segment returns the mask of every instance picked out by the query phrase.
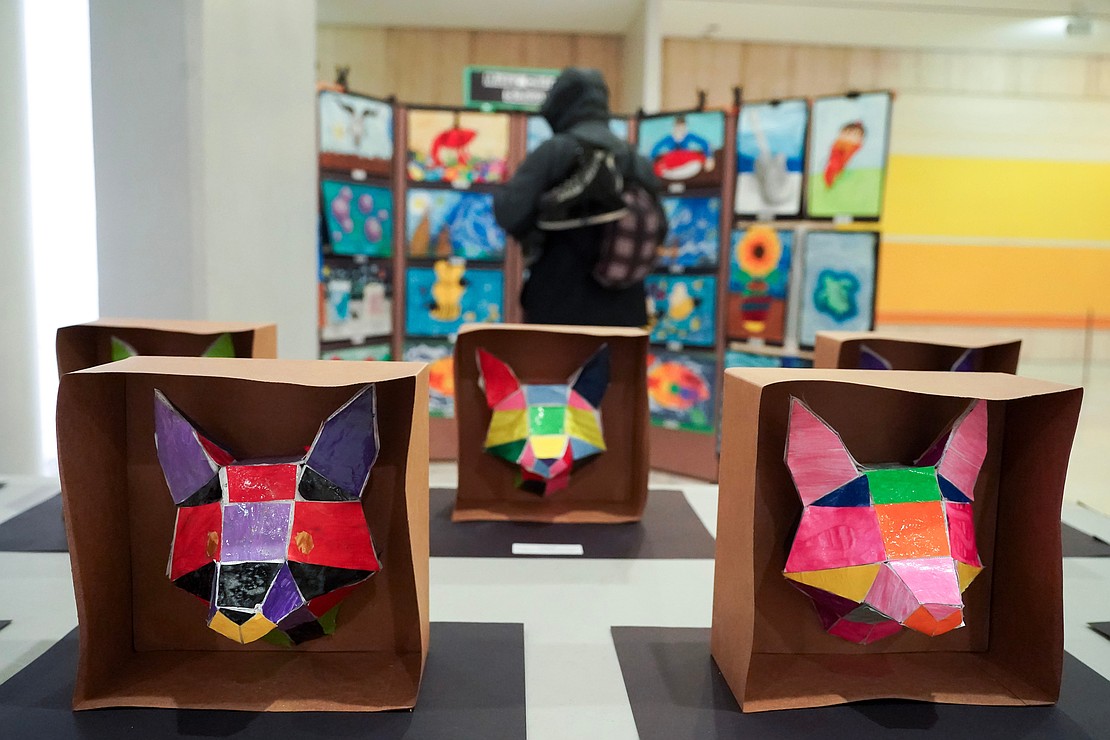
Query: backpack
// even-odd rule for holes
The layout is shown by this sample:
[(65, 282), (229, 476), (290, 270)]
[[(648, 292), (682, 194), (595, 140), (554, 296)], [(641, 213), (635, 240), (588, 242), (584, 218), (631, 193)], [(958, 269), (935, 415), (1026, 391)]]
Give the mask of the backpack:
[(603, 287), (616, 290), (628, 288), (644, 279), (655, 268), (659, 249), (668, 231), (665, 214), (655, 195), (641, 184), (624, 177), (617, 164), (615, 153), (580, 142), (577, 164), (564, 181), (541, 196), (536, 227), (542, 231), (561, 231), (595, 225), (603, 225), (599, 256), (593, 270), (593, 277)]

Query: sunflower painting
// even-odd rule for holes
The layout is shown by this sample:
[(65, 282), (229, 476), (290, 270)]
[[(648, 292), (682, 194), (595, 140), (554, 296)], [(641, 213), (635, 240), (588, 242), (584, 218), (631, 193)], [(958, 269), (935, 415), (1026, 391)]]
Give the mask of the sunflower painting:
[(733, 231), (726, 331), (729, 338), (743, 340), (757, 338), (780, 344), (785, 336), (786, 302), (792, 257), (794, 236), (793, 231), (776, 229), (769, 225), (755, 224), (746, 229)]

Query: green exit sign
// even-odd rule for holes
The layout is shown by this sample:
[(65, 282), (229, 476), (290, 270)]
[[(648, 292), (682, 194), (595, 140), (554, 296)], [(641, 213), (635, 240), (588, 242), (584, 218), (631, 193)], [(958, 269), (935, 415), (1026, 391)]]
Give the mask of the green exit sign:
[(538, 111), (560, 71), (556, 69), (501, 67), (488, 66), (467, 66), (464, 71), (464, 100), (466, 106), (489, 110), (509, 110)]

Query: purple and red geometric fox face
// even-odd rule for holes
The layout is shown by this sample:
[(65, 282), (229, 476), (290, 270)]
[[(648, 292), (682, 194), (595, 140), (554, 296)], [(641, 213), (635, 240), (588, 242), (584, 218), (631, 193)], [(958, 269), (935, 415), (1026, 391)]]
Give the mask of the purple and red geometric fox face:
[(237, 642), (248, 643), (261, 638), (286, 646), (333, 633), (338, 605), (355, 586), (381, 569), (360, 499), (378, 452), (375, 388), (370, 384), (324, 421), (306, 456), (238, 461), (193, 426), (160, 391), (155, 391), (155, 436), (158, 459), (178, 512), (167, 575), (178, 586), (208, 603), (208, 627)]
[(983, 568), (976, 546), (972, 507), (975, 484), (987, 450), (987, 402), (977, 399), (911, 468), (895, 465), (864, 467), (855, 461), (836, 432), (797, 398), (791, 398), (789, 428), (785, 459), (804, 507), (783, 574), (813, 601), (823, 625), (829, 633), (863, 645), (896, 633), (904, 626), (934, 637), (963, 625), (963, 592)]
[(610, 356), (608, 345), (603, 345), (563, 384), (527, 384), (520, 381), (508, 364), (482, 349), (476, 350), (480, 383), (492, 412), (484, 445), (487, 452), (520, 467), (518, 487), (544, 496), (565, 488), (575, 465), (606, 450), (599, 408), (609, 382)]

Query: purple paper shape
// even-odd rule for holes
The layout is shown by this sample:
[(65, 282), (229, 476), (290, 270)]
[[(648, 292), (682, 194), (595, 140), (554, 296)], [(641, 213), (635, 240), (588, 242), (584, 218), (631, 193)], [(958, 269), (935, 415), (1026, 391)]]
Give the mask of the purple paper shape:
[(297, 626), (317, 619), (316, 615), (311, 612), (307, 605), (305, 605), (291, 612), (277, 624), (278, 629), (287, 632), (292, 628)]
[(216, 473), (217, 467), (205, 451), (196, 432), (190, 422), (184, 418), (160, 391), (155, 390), (155, 440), (158, 458), (168, 487), (175, 504), (180, 504), (209, 482)]
[(262, 605), (262, 612), (265, 617), (276, 624), (284, 620), (306, 603), (296, 584), (288, 566), (284, 565), (277, 575)]
[(242, 502), (224, 504), (223, 513), (221, 563), (274, 561), (285, 559), (289, 538), (289, 530), (293, 504), (285, 502)]
[(323, 423), (309, 451), (306, 461), (308, 466), (349, 495), (351, 499), (359, 498), (366, 484), (370, 470), (376, 460), (379, 444), (375, 415), (376, 403), (375, 387), (371, 385), (364, 388), (333, 414)]

